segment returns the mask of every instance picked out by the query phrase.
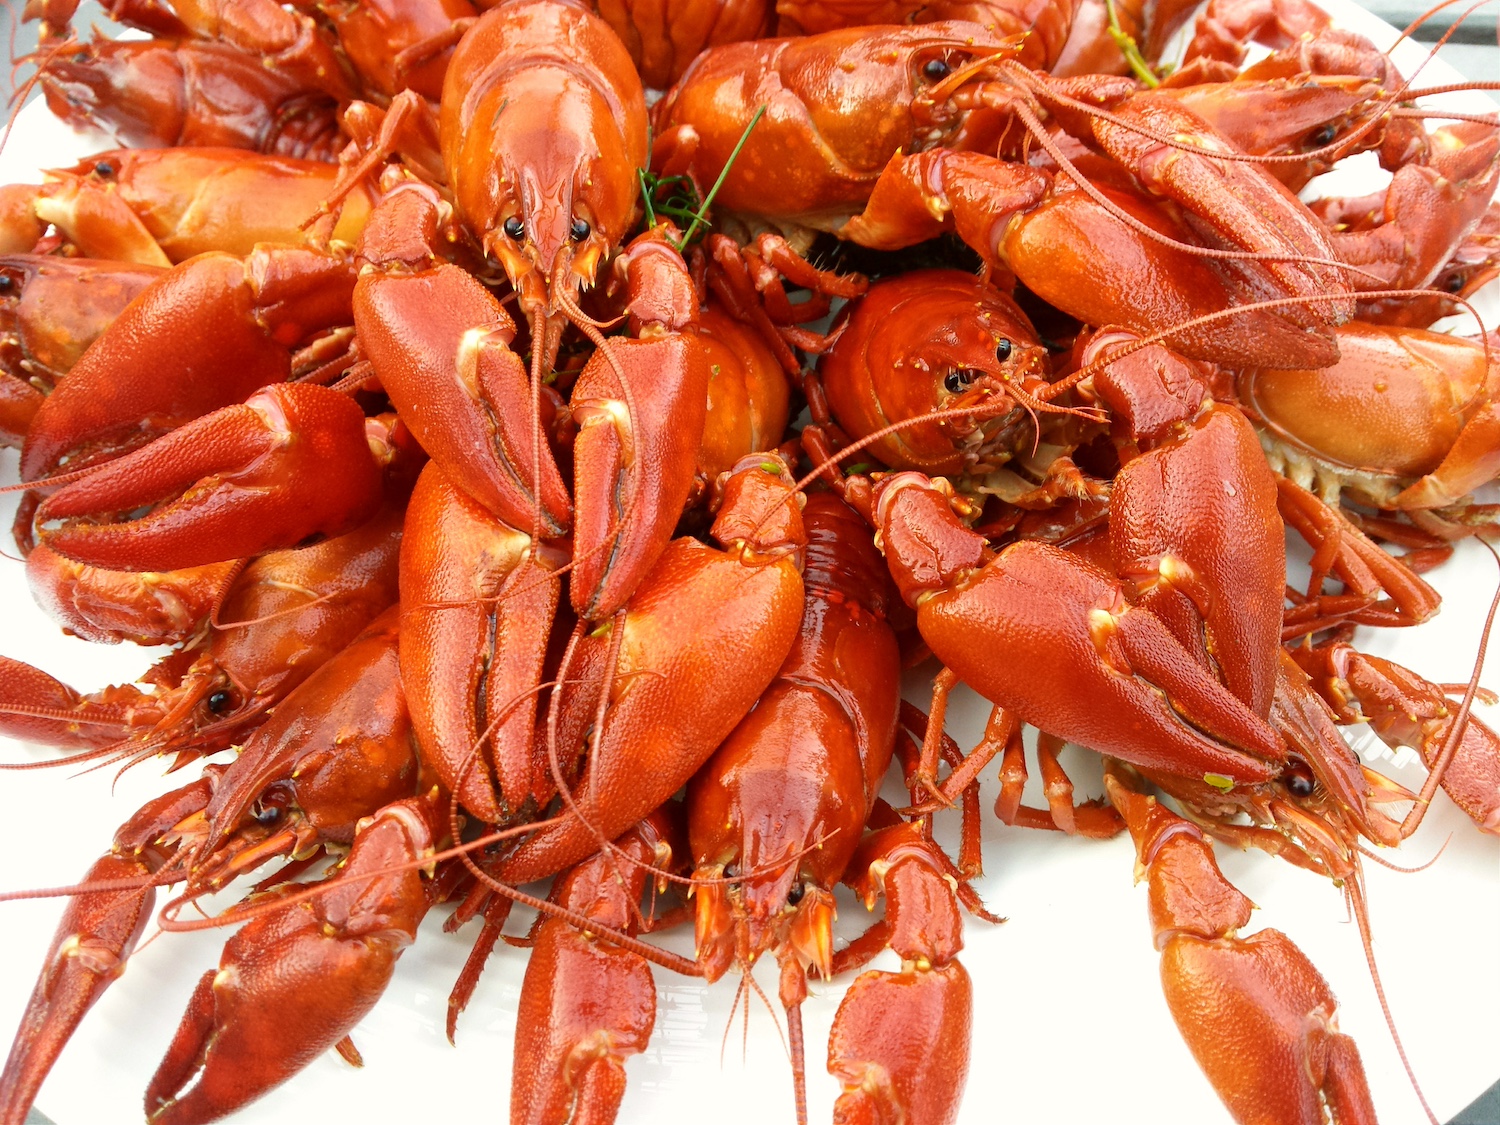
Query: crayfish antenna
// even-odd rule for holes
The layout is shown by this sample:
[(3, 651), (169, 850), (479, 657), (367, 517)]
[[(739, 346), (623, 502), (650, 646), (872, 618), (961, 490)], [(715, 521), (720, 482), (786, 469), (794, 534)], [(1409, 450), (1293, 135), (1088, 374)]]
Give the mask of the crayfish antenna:
[(1431, 1125), (1440, 1125), (1424, 1094), (1409, 1060), (1395, 1023), (1378, 969), (1373, 949), (1371, 929), (1364, 894), (1362, 870), (1359, 866), (1359, 858), (1355, 855), (1353, 872), (1345, 882), (1345, 893), (1358, 927), (1372, 983), (1393, 1042), (1413, 1090)]
[(2, 153), (11, 135), (17, 120), (33, 90), (37, 87), (46, 71), (47, 64), (54, 58), (80, 46), (81, 41), (72, 33), (43, 50), (17, 58), (14, 51), (15, 39), (19, 25), (20, 15), (16, 14), (11, 21), (10, 34), (13, 81), (15, 70), (28, 63), (35, 63), (35, 71), (18, 87), (13, 88), (10, 98), (11, 110), (0, 133), (0, 153)]
[[(533, 312), (531, 319), (531, 417), (532, 465), (540, 466), (544, 442), (541, 424), (541, 390), (544, 370), (547, 365), (547, 353), (551, 350), (547, 336), (548, 322), (544, 310), (539, 306)], [(533, 503), (531, 535), (534, 542), (541, 539), (541, 498), (538, 490)]]
[[(1468, 725), (1473, 704), (1480, 690), (1479, 682), (1497, 612), (1500, 608), (1500, 585), (1498, 585), (1486, 616), (1470, 678), (1466, 686), (1457, 715), (1440, 751), (1432, 763), (1427, 777), (1413, 807), (1401, 824), (1401, 834), (1403, 838), (1409, 837), (1419, 826), (1443, 777), (1459, 748)], [(1488, 542), (1480, 541), (1500, 566), (1500, 555)]]
[(1387, 869), (1405, 874), (1412, 874), (1422, 872), (1433, 866), (1446, 850), (1452, 839), (1451, 833), (1434, 855), (1428, 860), (1414, 867), (1403, 867), (1381, 856), (1361, 843), (1356, 843), (1355, 847), (1359, 854), (1381, 866)]
[(795, 1104), (797, 1125), (807, 1125), (808, 1117), (806, 1081), (805, 1049), (801, 1013), (801, 1002), (786, 1004), (787, 1036), (793, 1074)]
[[(1413, 38), (1415, 32), (1441, 11), (1464, 1), (1462, 0), (1441, 0), (1413, 18), (1402, 30), (1395, 41), (1384, 53), (1389, 56), (1407, 39)], [(1435, 56), (1438, 49), (1447, 43), (1458, 27), (1476, 11), (1490, 2), (1490, 0), (1475, 0), (1453, 22), (1448, 29), (1429, 50), (1429, 56)]]

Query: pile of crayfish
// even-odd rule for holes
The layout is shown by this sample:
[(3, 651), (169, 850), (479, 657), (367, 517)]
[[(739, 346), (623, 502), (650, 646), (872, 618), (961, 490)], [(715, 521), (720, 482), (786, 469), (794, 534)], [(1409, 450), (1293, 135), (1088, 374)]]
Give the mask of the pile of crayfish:
[[(1171, 1019), (1231, 1120), (1282, 1125), (1375, 1122), (1374, 1085), (1315, 960), (1279, 929), (1250, 927), (1252, 900), (1224, 874), (1214, 846), (1263, 852), (1310, 872), (1380, 987), (1365, 867), (1447, 808), (1475, 835), (1500, 836), (1500, 740), (1473, 712), (1489, 693), (1374, 654), (1376, 643), (1434, 618), (1442, 598), (1424, 576), (1500, 524), (1484, 493), (1500, 472), (1500, 336), (1437, 332), (1500, 268), (1500, 126), (1493, 114), (1425, 110), (1421, 78), (1302, 0), (1212, 0), (1189, 28), (1193, 5), (1079, 1), (690, 3), (560, 0), (110, 0), (108, 14), (146, 37), (80, 39), (69, 0), (28, 0), (42, 31), (33, 77), (55, 116), (108, 138), (76, 165), (0, 189), (0, 442), (19, 449), (13, 533), (33, 598), (72, 637), (169, 648), (135, 683), (73, 686), (17, 656), (0, 657), (0, 735), (29, 745), (11, 766), (166, 774), (65, 888), (16, 887), (6, 898), (66, 898), (0, 1081), (0, 1125), (20, 1125), (71, 1037), (143, 942), (216, 941), (145, 1089), (147, 1121), (185, 1125), (233, 1115), (331, 1050), (358, 1066), (362, 1023), (409, 959), (455, 930), (447, 1038), (486, 1016), (485, 972), (521, 964), (509, 1109), (513, 1123), (632, 1120), (631, 1058), (647, 1050), (671, 979), (739, 980), (736, 1002), (771, 1008), (785, 1047), (784, 1115), (804, 1123), (821, 1043), (802, 1022), (824, 981), (848, 981), (826, 1036), (836, 1122), (959, 1121), (976, 1032), (1029, 1020), (963, 951), (965, 936), (1016, 914), (980, 876), (1011, 861), (994, 829), (1131, 843)], [(1375, 194), (1302, 199), (1314, 178), (1360, 158), (1391, 174)], [(1424, 767), (1398, 780), (1342, 729), (1359, 723)], [(989, 705), (981, 731), (959, 740), (949, 706), (970, 689)], [(1177, 31), (1191, 36), (1180, 65), (1161, 61)]]

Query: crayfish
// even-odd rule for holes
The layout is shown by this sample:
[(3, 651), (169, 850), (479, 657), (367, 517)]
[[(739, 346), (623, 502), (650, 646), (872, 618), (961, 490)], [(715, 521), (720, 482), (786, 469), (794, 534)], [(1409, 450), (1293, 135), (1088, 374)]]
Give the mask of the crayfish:
[[(111, 137), (47, 159), (45, 182), (0, 187), (0, 435), (23, 575), (45, 619), (10, 595), (0, 645), (0, 721), (15, 806), (12, 878), (1, 892), (24, 967), (7, 978), (21, 1024), (0, 1082), (0, 1122), (20, 1124), (35, 1100), (64, 1122), (120, 1073), (161, 1125), (284, 1119), (328, 1095), (396, 1117), (414, 1089), (467, 1098), (475, 1057), (508, 1057), (512, 1123), (683, 1117), (682, 1058), (702, 1072), (721, 1116), (951, 1125), (996, 1104), (1021, 1121), (1128, 1116), (1305, 1125), (1445, 1115), (1465, 1090), (1440, 1074), (1454, 1036), (1423, 1022), (1425, 994), (1489, 995), (1496, 896), (1472, 893), (1456, 926), (1443, 872), (1490, 861), (1500, 827), (1500, 739), (1482, 720), (1474, 542), (1496, 528), (1496, 337), (1442, 331), (1495, 270), (1500, 129), (1487, 102), (1429, 131), (1425, 78), (1303, 0), (1212, 0), (1178, 65), (1161, 58), (1187, 7), (1087, 0), (290, 0), (108, 0), (143, 40), (74, 39), (72, 0), (34, 0), (36, 82), (55, 113)], [(1301, 200), (1360, 153), (1392, 174), (1376, 194)], [(1433, 872), (1384, 871), (1377, 856), (1453, 833)], [(125, 655), (109, 670), (50, 644), (56, 627)], [(1413, 650), (1433, 624), (1452, 626), (1445, 654)], [(1180, 1058), (1169, 1103), (1142, 1082), (1167, 1070)], [(128, 645), (169, 645), (143, 674)], [(744, 1064), (725, 1060), (743, 1004)], [(1091, 1082), (1055, 1077), (1081, 1053)], [(41, 120), (26, 110), (5, 157)]]

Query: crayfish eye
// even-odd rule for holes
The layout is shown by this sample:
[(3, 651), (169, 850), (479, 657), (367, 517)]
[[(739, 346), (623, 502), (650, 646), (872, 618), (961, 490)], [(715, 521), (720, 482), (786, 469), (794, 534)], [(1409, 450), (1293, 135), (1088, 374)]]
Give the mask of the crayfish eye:
[(922, 66), (922, 74), (928, 79), (935, 82), (945, 78), (951, 73), (951, 68), (947, 62), (941, 59), (931, 59)]
[(519, 241), (523, 238), (525, 231), (524, 222), (517, 216), (513, 215), (505, 220), (503, 227), (504, 233), (513, 240)]
[(1330, 144), (1337, 135), (1337, 131), (1333, 123), (1327, 123), (1307, 136), (1307, 146), (1312, 149), (1322, 148)]
[(1460, 293), (1464, 287), (1464, 278), (1462, 273), (1454, 271), (1442, 279), (1437, 287), (1451, 294)]
[(589, 237), (591, 230), (590, 223), (581, 218), (574, 218), (571, 224), (569, 233), (571, 238), (575, 241), (581, 241)]
[(722, 873), (722, 877), (726, 879), (734, 879), (738, 878), (740, 874), (740, 870), (737, 864), (731, 863), (724, 866)]
[(790, 887), (787, 893), (787, 904), (793, 906), (797, 905), (805, 897), (805, 886), (800, 882), (796, 882)]
[(115, 168), (109, 161), (99, 161), (93, 168), (94, 173), (101, 178), (111, 178), (115, 173)]
[(996, 357), (999, 362), (1004, 363), (1010, 358), (1013, 350), (1012, 342), (1006, 338), (1002, 338), (997, 342), (996, 349)]
[(73, 62), (79, 64), (86, 64), (93, 60), (90, 52), (86, 50), (82, 50), (75, 53), (72, 57)]
[(1290, 757), (1283, 773), (1289, 793), (1295, 797), (1308, 797), (1314, 792), (1314, 776), (1309, 766), (1298, 758)]
[(220, 689), (209, 695), (206, 702), (209, 710), (214, 714), (221, 714), (228, 709), (232, 702), (232, 696), (229, 691)]
[(944, 386), (950, 393), (957, 394), (970, 385), (973, 378), (973, 373), (966, 369), (955, 369), (947, 374), (944, 379)]
[(10, 291), (14, 285), (14, 279), (8, 275), (0, 274), (0, 293), (6, 293)]

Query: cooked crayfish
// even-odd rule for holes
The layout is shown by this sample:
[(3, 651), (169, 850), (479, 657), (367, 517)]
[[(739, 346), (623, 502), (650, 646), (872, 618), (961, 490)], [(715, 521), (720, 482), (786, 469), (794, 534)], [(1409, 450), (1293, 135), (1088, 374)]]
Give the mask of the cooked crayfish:
[[(70, 41), (71, 0), (32, 0), (47, 93), (131, 140), (210, 147), (107, 151), (0, 196), (0, 419), (23, 448), (18, 534), (34, 589), (58, 622), (81, 636), (181, 645), (136, 685), (81, 695), (64, 684), (127, 680), (49, 661), (18, 634), (1, 668), (0, 730), (76, 749), (72, 761), (116, 765), (140, 808), (100, 860), (71, 781), (24, 885), (65, 861), (72, 894), (0, 1088), (0, 1120), (19, 1121), (36, 1095), (66, 1120), (84, 1039), (152, 991), (182, 1023), (141, 1028), (86, 1064), (133, 1067), (152, 1121), (284, 1119), (305, 1095), (297, 1071), (369, 1058), (355, 1098), (379, 1099), (416, 1066), (449, 1089), (495, 1025), (496, 990), (518, 989), (511, 1120), (628, 1119), (656, 1110), (652, 1066), (686, 1041), (711, 1073), (715, 1035), (675, 1035), (684, 1007), (672, 974), (739, 981), (706, 994), (715, 1015), (776, 989), (790, 1049), (742, 1097), (747, 1115), (944, 1124), (990, 1099), (1031, 1121), (1056, 1117), (1056, 1085), (969, 1062), (971, 1031), (988, 1058), (1110, 1035), (1109, 1055), (1151, 1074), (1174, 1011), (1208, 1081), (1179, 1082), (1172, 1113), (1252, 1122), (1406, 1110), (1358, 954), (1377, 948), (1386, 974), (1475, 991), (1488, 965), (1463, 947), (1498, 918), (1446, 935), (1446, 957), (1401, 947), (1388, 910), (1435, 914), (1428, 877), (1367, 870), (1361, 852), (1397, 844), (1425, 821), (1475, 822), (1442, 859), (1490, 857), (1500, 809), (1500, 742), (1470, 715), (1479, 676), (1365, 635), (1431, 620), (1448, 573), (1493, 526), (1493, 346), (1425, 331), (1492, 267), (1497, 128), (1478, 113), (1429, 133), (1395, 64), (1296, 0), (1215, 0), (1184, 68), (1164, 77), (1157, 54), (1180, 4), (734, 2), (686, 10), (663, 0), (111, 1), (109, 11), (157, 37), (141, 45)], [(1299, 880), (1333, 936), (1241, 934), (1249, 909), (1215, 867), (1268, 905), (1285, 883), (1209, 842), (1265, 850), (1324, 878)], [(423, 1065), (392, 1056), (378, 993), (414, 973), (462, 1049)], [(1363, 150), (1394, 174), (1385, 193), (1302, 203), (1290, 192)], [(1149, 881), (1171, 1012), (1152, 987), (1150, 945), (1109, 941), (1140, 926), (1124, 872), (1133, 844)], [(1108, 74), (1047, 75), (1035, 65), (1096, 59), (1114, 21), (1137, 35)], [(1436, 1065), (1409, 992), (1389, 1004), (1425, 1081)], [(1064, 959), (1095, 964), (1111, 951), (1107, 993), (1068, 993)], [(156, 754), (191, 775), (164, 797), (138, 766)], [(36, 805), (44, 757), (21, 750), (13, 786)], [(1067, 862), (1084, 846), (1117, 873), (1086, 888)], [(984, 895), (1012, 916), (1003, 930), (958, 922)], [(162, 957), (207, 973), (177, 990), (154, 988)], [(1287, 528), (1311, 551), (1307, 575), (1288, 589)], [(841, 997), (819, 982), (881, 956)], [(1331, 1024), (1334, 988), (1368, 1069)], [(996, 704), (962, 724), (966, 680)], [(478, 919), (469, 949), (428, 939)], [(1048, 984), (1039, 1002), (1022, 995), (1024, 963)], [(886, 912), (867, 925), (839, 885)], [(1273, 52), (1242, 67), (1237, 35)], [(1380, 761), (1409, 745), (1423, 769)], [(643, 90), (681, 79), (650, 112)], [(541, 913), (526, 940), (514, 903)], [(786, 430), (805, 397), (815, 424)]]

